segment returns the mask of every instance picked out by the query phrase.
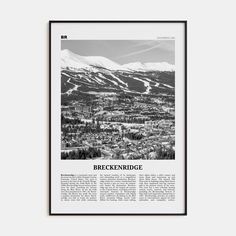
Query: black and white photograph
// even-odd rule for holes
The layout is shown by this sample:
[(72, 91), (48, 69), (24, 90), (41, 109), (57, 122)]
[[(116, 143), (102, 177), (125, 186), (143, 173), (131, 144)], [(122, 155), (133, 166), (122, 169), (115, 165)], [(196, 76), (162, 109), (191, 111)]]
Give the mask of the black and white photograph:
[(61, 159), (66, 160), (70, 159), (83, 160), (171, 160), (175, 160), (175, 39), (167, 38), (168, 39), (152, 40), (73, 40), (61, 39)]
[(186, 25), (186, 21), (160, 22), (126, 22), (122, 21), (98, 22), (51, 22), (50, 47), (51, 104), (50, 102), (51, 137), (50, 182), (52, 187), (50, 196), (50, 214), (172, 214), (183, 215), (187, 214), (186, 187), (186, 115)]

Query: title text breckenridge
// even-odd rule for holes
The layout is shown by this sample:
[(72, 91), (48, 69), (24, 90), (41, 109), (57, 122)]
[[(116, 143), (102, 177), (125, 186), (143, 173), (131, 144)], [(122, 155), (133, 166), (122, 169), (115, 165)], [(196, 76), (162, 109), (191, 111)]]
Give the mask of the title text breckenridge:
[(143, 166), (141, 165), (94, 165), (93, 168), (93, 170), (143, 170)]

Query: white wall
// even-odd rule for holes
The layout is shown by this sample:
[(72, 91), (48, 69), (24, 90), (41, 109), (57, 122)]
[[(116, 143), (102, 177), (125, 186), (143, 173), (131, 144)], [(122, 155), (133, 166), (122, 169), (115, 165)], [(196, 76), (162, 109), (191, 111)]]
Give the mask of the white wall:
[[(0, 94), (1, 108), (0, 135), (1, 141), (0, 188), (0, 235), (7, 235), (61, 235), (155, 235), (235, 235), (236, 192), (235, 187), (235, 149), (236, 117), (235, 106), (236, 82), (235, 71), (236, 35), (235, 26), (236, 18), (234, 1), (200, 1), (181, 0), (177, 1), (127, 1), (123, 0), (117, 1), (102, 0), (98, 1), (82, 1), (78, 0), (56, 1), (32, 1), (28, 0), (14, 1), (8, 1), (0, 2), (0, 41), (1, 89)], [(188, 217), (157, 217), (152, 216), (82, 217), (51, 217), (47, 216), (48, 179), (48, 43), (48, 23), (49, 19), (139, 19), (188, 19), (188, 168)]]

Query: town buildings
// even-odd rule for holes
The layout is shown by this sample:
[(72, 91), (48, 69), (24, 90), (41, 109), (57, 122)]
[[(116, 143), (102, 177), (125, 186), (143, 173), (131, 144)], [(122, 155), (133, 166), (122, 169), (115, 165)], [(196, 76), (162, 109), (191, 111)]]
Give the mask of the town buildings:
[(91, 158), (110, 159), (174, 159), (175, 139), (175, 123), (174, 96), (169, 96), (167, 100), (165, 96), (158, 96), (154, 97), (144, 96), (127, 96), (123, 97), (122, 95), (113, 94), (105, 96), (95, 96), (92, 102), (84, 101), (74, 101), (68, 106), (61, 107), (62, 117), (61, 153), (66, 153), (75, 152), (82, 153), (78, 150), (99, 150), (100, 156)]

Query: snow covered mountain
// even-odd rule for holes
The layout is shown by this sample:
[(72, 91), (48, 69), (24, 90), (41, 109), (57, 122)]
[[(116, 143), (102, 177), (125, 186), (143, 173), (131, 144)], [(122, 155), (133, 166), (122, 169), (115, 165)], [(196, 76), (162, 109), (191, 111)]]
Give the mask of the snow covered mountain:
[(74, 53), (67, 49), (65, 49), (61, 51), (61, 64), (62, 68), (70, 68), (75, 70), (86, 69), (91, 71), (92, 70), (96, 70), (96, 68), (104, 68), (110, 70), (114, 70), (135, 71), (174, 71), (174, 65), (172, 65), (166, 62), (154, 63), (145, 63), (137, 62), (120, 65), (107, 58), (99, 56), (81, 56)]
[(122, 68), (120, 65), (104, 57), (98, 56), (81, 56), (74, 53), (66, 49), (61, 51), (61, 64), (62, 68), (66, 68), (67, 67), (79, 70), (80, 69), (86, 69), (91, 70), (93, 66), (94, 67), (100, 67), (105, 68), (111, 70), (121, 70)]
[(61, 50), (61, 92), (63, 96), (77, 95), (80, 93), (95, 94), (108, 92), (109, 93), (130, 93), (135, 94), (135, 93), (147, 95), (153, 95), (161, 93), (170, 94), (174, 94), (175, 78), (174, 66), (165, 62), (161, 63), (142, 63), (138, 62), (120, 65), (107, 58), (99, 56), (80, 56), (68, 50)]
[(123, 69), (127, 69), (135, 71), (173, 71), (175, 70), (174, 65), (172, 65), (166, 62), (156, 63), (145, 63), (135, 62), (137, 63), (132, 63), (126, 64), (122, 66)]

